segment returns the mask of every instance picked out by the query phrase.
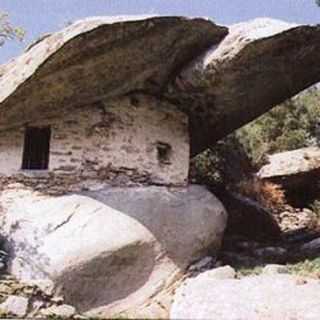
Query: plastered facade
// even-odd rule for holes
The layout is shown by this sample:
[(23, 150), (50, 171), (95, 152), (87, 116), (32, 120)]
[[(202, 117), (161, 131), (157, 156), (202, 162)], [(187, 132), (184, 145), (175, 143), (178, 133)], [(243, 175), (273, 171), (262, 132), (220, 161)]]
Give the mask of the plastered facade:
[[(63, 112), (60, 108), (58, 115), (36, 119), (23, 126), (15, 127), (1, 132), (0, 139), (0, 175), (7, 178), (32, 182), (38, 180), (47, 187), (47, 181), (68, 180), (72, 185), (88, 180), (97, 180), (116, 185), (145, 184), (174, 185), (183, 185), (187, 183), (189, 160), (189, 137), (187, 116), (168, 103), (159, 101), (151, 97), (138, 95), (110, 101), (101, 101), (92, 105)], [(50, 126), (51, 130), (49, 161), (49, 169), (44, 171), (21, 170), (25, 129), (27, 125), (37, 127)]]

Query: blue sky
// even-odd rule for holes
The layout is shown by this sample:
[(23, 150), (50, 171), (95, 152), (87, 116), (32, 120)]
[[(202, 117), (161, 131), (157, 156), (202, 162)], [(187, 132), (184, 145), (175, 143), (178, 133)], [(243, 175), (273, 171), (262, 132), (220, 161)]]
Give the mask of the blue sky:
[(106, 15), (133, 14), (140, 14), (145, 13), (149, 14), (172, 15), (199, 16), (205, 16), (210, 18), (217, 23), (224, 24), (230, 24), (258, 17), (269, 17), (298, 23), (313, 24), (320, 23), (320, 9), (315, 5), (314, 0), (130, 0), (11, 0), (0, 0), (0, 10), (8, 12), (13, 23), (22, 27), (27, 31), (27, 35), (23, 44), (19, 44), (13, 41), (5, 43), (7, 44), (0, 49), (0, 63), (6, 62), (10, 58), (19, 54), (26, 45), (43, 33), (51, 32), (60, 29), (68, 22), (76, 20), (87, 16)]

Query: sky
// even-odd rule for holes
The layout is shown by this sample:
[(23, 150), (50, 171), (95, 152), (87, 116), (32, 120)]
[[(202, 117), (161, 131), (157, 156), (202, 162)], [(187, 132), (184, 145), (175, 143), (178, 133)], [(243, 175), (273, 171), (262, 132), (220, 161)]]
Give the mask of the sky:
[(320, 23), (320, 8), (316, 6), (314, 0), (0, 0), (0, 11), (4, 11), (8, 13), (13, 24), (21, 27), (26, 30), (26, 36), (23, 43), (18, 43), (14, 41), (10, 41), (0, 48), (0, 63), (3, 63), (22, 52), (23, 48), (42, 34), (59, 30), (64, 27), (67, 23), (89, 16), (115, 15), (130, 14), (147, 14), (174, 15), (208, 17), (218, 24), (227, 25), (259, 17), (269, 17), (286, 21), (304, 24), (316, 24)]

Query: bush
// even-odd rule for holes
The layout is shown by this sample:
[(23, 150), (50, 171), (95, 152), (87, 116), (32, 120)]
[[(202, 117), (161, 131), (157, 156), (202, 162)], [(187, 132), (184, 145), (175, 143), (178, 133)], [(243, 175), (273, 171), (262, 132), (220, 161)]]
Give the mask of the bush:
[(206, 150), (191, 160), (190, 169), (190, 177), (193, 182), (204, 184), (214, 187), (219, 187), (223, 186), (226, 187), (238, 184), (241, 180), (246, 179), (255, 171), (250, 160), (247, 155), (242, 145), (234, 134), (233, 134), (220, 141), (211, 149)]
[(251, 178), (253, 179), (244, 180), (240, 182), (237, 186), (237, 192), (260, 203), (263, 207), (270, 209), (275, 212), (282, 210), (286, 204), (285, 192), (280, 185), (275, 184), (270, 182), (260, 180), (256, 178)]
[[(320, 110), (319, 106), (320, 94), (318, 89), (312, 88), (276, 107), (259, 118), (219, 142), (212, 148), (195, 157), (191, 162), (190, 176), (193, 181), (214, 187), (213, 191), (221, 187), (234, 191), (257, 201), (267, 208), (277, 211), (286, 204), (285, 193), (281, 186), (268, 182), (263, 182), (253, 178), (256, 168), (264, 164), (265, 155), (280, 152), (315, 145), (317, 141), (316, 125), (320, 118)], [(320, 215), (320, 203), (319, 205), (319, 217)]]
[(21, 28), (16, 27), (12, 26), (12, 25), (9, 20), (8, 14), (0, 11), (0, 46), (2, 46), (6, 40), (10, 40), (15, 39), (22, 40), (24, 36), (25, 33), (23, 29)]
[(317, 140), (316, 125), (320, 118), (320, 107), (319, 109), (320, 94), (318, 89), (312, 88), (281, 104), (254, 121), (235, 132), (237, 137), (244, 147), (248, 155), (256, 165), (263, 165), (266, 154), (271, 154), (300, 148), (315, 145)]

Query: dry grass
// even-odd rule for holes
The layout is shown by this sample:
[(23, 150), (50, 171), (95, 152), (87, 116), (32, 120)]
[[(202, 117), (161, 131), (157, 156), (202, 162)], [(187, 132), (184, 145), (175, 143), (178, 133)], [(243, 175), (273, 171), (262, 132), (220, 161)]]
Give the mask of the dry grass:
[(280, 185), (269, 182), (263, 181), (257, 178), (254, 178), (246, 180), (240, 182), (237, 187), (237, 191), (241, 194), (258, 202), (263, 206), (274, 211), (282, 210), (286, 203), (285, 192)]

